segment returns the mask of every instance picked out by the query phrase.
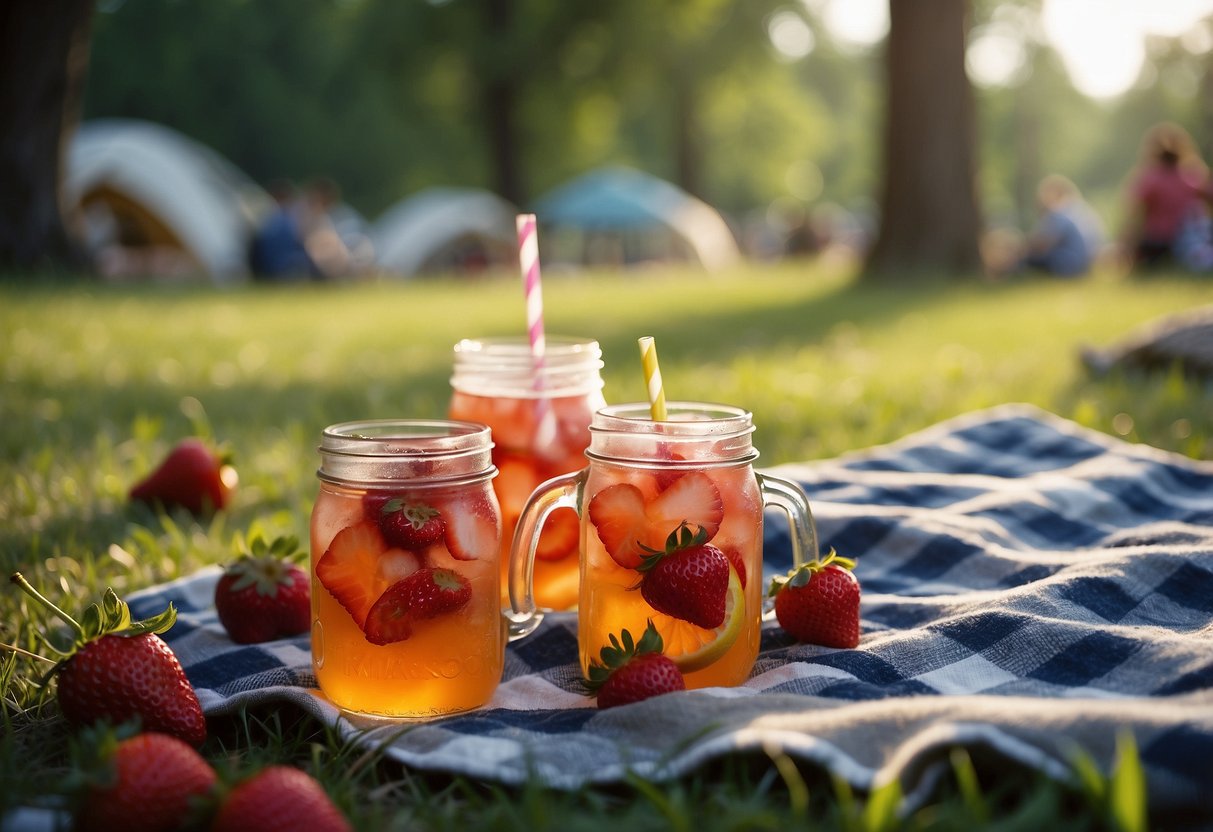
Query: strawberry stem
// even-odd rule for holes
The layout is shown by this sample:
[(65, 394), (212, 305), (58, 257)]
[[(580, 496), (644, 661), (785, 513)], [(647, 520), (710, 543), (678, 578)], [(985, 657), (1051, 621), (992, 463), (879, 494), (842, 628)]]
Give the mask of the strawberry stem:
[(73, 628), (81, 639), (86, 637), (85, 631), (81, 624), (37, 591), (24, 577), (20, 572), (12, 574), (10, 580), (17, 585), (25, 592)]

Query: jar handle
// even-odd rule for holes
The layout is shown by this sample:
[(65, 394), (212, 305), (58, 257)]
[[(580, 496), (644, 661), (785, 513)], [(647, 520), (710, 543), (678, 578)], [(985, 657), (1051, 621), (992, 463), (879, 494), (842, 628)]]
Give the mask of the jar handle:
[[(769, 474), (758, 473), (757, 477), (765, 505), (781, 509), (788, 517), (792, 550), (793, 566), (797, 567), (819, 557), (819, 543), (816, 525), (807, 496), (801, 486), (790, 480)], [(773, 615), (773, 604), (769, 604), (764, 617), (770, 619)]]
[(508, 576), (508, 585), (511, 609), (507, 611), (510, 641), (527, 635), (536, 629), (542, 621), (544, 613), (536, 607), (534, 599), (534, 562), (542, 528), (552, 511), (563, 506), (577, 510), (587, 472), (584, 470), (552, 478), (537, 486), (528, 498), (522, 510), (512, 542)]

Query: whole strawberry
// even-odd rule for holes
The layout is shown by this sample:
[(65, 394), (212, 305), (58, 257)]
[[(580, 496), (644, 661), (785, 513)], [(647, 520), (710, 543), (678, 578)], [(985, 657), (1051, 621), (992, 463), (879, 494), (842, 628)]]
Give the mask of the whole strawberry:
[(86, 612), (81, 625), (36, 591), (19, 572), (10, 579), (73, 629), (73, 640), (51, 673), (58, 676), (57, 699), (65, 719), (74, 725), (87, 725), (104, 720), (116, 725), (137, 718), (145, 730), (169, 733), (196, 747), (206, 739), (206, 722), (194, 690), (171, 648), (158, 636), (173, 626), (177, 613), (171, 604), (159, 616), (133, 623), (127, 604), (119, 599), (111, 588), (106, 590), (101, 604), (92, 604)]
[(81, 832), (108, 832), (112, 830), (142, 830), (146, 832), (169, 832), (182, 828), (189, 817), (200, 811), (214, 788), (217, 779), (214, 770), (199, 753), (180, 739), (162, 733), (150, 732), (119, 741), (111, 733), (102, 744), (100, 765), (89, 779), (89, 785), (78, 811), (75, 828)]
[(858, 646), (860, 635), (859, 617), (861, 588), (858, 580), (852, 572), (855, 561), (837, 556), (833, 549), (824, 559), (812, 561), (773, 581), (770, 591), (775, 600), (775, 613), (780, 626), (798, 641), (829, 647), (848, 649)]
[(237, 560), (227, 566), (215, 589), (214, 601), (220, 621), (234, 642), (245, 644), (262, 642), (307, 632), (310, 627), (310, 584), (308, 574), (292, 560), (302, 555), (296, 538), (280, 537), (267, 545), (262, 537), (256, 537), (249, 546), (240, 545), (244, 552)]
[(730, 568), (729, 560), (721, 550), (707, 543), (705, 530), (700, 526), (694, 533), (687, 524), (683, 524), (668, 536), (665, 551), (649, 550), (638, 569), (643, 575), (639, 587), (642, 595), (653, 609), (708, 629), (717, 628), (724, 620)]
[(423, 550), (443, 538), (446, 528), (445, 521), (438, 510), (424, 503), (393, 496), (379, 510), (376, 518), (383, 536), (389, 545), (416, 552)]
[(320, 783), (302, 770), (276, 764), (267, 768), (235, 786), (223, 801), (211, 827), (211, 832), (315, 832), (350, 832), (351, 825), (329, 798)]
[(364, 632), (368, 641), (374, 644), (383, 645), (408, 639), (412, 635), (414, 623), (451, 613), (461, 608), (471, 599), (471, 585), (465, 577), (450, 569), (427, 567), (416, 571), (389, 587), (372, 606), (366, 617)]
[(156, 469), (130, 489), (129, 496), (131, 500), (169, 508), (180, 506), (197, 515), (225, 508), (238, 482), (237, 472), (223, 457), (199, 438), (187, 438), (178, 443)]
[(684, 677), (674, 661), (662, 654), (663, 639), (650, 620), (639, 642), (635, 642), (630, 632), (624, 628), (619, 638), (610, 634), (611, 645), (600, 650), (601, 662), (591, 662), (585, 686), (592, 695), (596, 695), (598, 708), (605, 709), (640, 701), (657, 695), (686, 689)]

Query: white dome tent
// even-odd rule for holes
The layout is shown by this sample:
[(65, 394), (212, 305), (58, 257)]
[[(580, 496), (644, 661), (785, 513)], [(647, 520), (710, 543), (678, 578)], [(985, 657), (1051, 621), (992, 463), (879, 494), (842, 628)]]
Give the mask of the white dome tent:
[(468, 272), (490, 267), (517, 265), (516, 209), (508, 202), (485, 190), (466, 188), (429, 188), (399, 201), (380, 216), (367, 231), (374, 249), (377, 263), (385, 272), (405, 276), (444, 272)]
[(247, 276), (247, 245), (258, 220), (273, 204), (267, 193), (226, 160), (212, 150), (167, 127), (149, 122), (120, 119), (102, 119), (81, 124), (69, 148), (63, 194), (69, 205), (82, 205), (87, 220), (91, 208), (102, 204), (114, 218), (122, 236), (133, 238), (135, 245), (159, 246), (179, 251), (216, 282), (225, 282)]

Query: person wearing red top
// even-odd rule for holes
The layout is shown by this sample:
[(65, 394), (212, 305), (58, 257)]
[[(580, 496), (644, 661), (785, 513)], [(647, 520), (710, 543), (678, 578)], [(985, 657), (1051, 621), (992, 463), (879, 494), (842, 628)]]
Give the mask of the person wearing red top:
[(1163, 123), (1150, 128), (1143, 141), (1142, 161), (1130, 185), (1130, 211), (1126, 239), (1136, 264), (1146, 266), (1158, 265), (1172, 258), (1174, 244), (1186, 222), (1195, 215), (1205, 210), (1208, 170), (1198, 154), (1190, 135), (1177, 124)]

